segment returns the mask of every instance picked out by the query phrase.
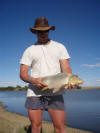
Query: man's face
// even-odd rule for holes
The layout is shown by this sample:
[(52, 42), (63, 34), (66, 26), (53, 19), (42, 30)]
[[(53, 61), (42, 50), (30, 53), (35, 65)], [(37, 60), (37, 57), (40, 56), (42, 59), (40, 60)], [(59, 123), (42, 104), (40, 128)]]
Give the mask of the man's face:
[(38, 39), (39, 42), (44, 43), (48, 40), (48, 38), (49, 30), (45, 30), (47, 31), (38, 31), (36, 32)]

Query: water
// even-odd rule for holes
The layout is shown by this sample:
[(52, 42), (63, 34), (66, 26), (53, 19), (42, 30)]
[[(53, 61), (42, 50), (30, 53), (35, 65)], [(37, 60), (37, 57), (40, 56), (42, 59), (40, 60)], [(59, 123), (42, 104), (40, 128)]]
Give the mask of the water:
[[(67, 122), (72, 126), (70, 127), (81, 129), (92, 131), (95, 133), (100, 133), (100, 90), (79, 90), (75, 91), (69, 90), (64, 94), (65, 107), (66, 105)], [(7, 92), (2, 92), (4, 91), (0, 92), (0, 101), (2, 101), (8, 111), (15, 112), (15, 113), (17, 112), (22, 114), (28, 116), (27, 111), (24, 106), (25, 101), (26, 97), (26, 91), (19, 91), (15, 92), (13, 91)], [(43, 116), (43, 120), (51, 121), (51, 119), (48, 113), (49, 112), (44, 111)]]

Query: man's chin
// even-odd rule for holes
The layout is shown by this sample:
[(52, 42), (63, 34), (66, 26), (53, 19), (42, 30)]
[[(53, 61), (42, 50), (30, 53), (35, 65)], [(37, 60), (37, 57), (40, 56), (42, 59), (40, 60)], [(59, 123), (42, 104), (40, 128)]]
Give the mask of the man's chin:
[(48, 39), (43, 38), (45, 39), (39, 41), (42, 43), (47, 43), (48, 41)]

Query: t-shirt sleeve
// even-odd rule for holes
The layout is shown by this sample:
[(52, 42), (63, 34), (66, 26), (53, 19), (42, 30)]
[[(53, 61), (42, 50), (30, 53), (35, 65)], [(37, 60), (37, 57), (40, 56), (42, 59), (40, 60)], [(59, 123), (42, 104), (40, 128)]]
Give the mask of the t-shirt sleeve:
[(32, 58), (31, 53), (29, 49), (29, 48), (25, 50), (20, 61), (20, 64), (22, 64), (26, 65), (31, 66), (32, 62)]
[(65, 46), (63, 45), (61, 45), (60, 49), (60, 53), (59, 60), (68, 59), (70, 58), (69, 54)]

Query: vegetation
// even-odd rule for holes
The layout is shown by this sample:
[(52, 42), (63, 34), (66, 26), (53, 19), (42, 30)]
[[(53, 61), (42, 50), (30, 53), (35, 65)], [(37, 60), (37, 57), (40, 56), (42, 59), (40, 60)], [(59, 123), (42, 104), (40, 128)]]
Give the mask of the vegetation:
[[(15, 87), (11, 86), (5, 87), (0, 87), (0, 91), (26, 91), (28, 88), (28, 86), (26, 86), (22, 87), (18, 85)], [(83, 86), (79, 86), (74, 88), (77, 89), (88, 90), (91, 89), (100, 89), (100, 86), (87, 86), (81, 87)]]
[(27, 90), (28, 87), (26, 86), (22, 87), (18, 85), (15, 87), (11, 86), (5, 87), (0, 87), (0, 91), (22, 91)]

